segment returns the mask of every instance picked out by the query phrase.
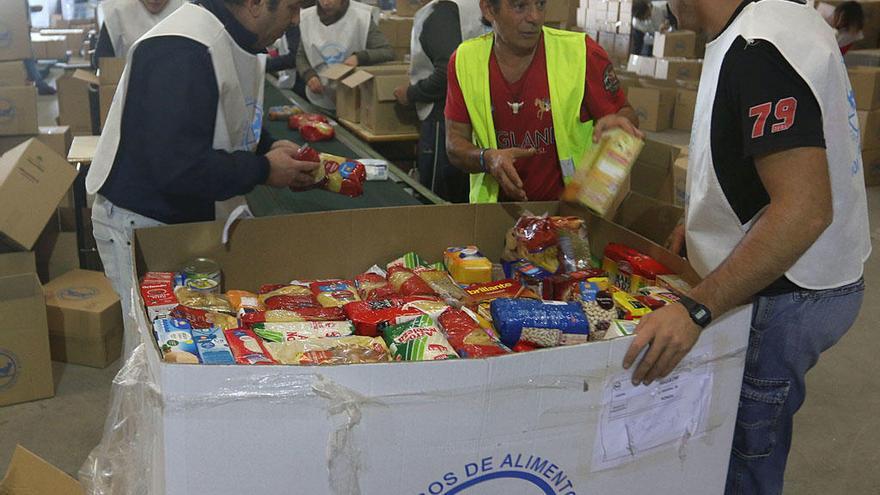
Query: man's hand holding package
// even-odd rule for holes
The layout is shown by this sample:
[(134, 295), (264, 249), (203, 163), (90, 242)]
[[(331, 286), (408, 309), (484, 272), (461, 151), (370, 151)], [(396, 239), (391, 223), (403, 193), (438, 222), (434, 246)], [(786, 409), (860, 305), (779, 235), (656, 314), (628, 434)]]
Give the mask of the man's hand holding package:
[(314, 184), (315, 180), (313, 173), (320, 164), (313, 162), (308, 162), (296, 160), (293, 157), (296, 151), (289, 147), (285, 146), (281, 146), (271, 150), (265, 155), (269, 161), (270, 165), (270, 172), (266, 184), (275, 187), (289, 187), (297, 189), (304, 189)]
[(407, 94), (408, 86), (403, 85), (396, 88), (394, 92), (394, 95), (398, 103), (404, 106), (409, 106), (409, 100)]
[(619, 114), (609, 114), (599, 119), (594, 126), (593, 135), (593, 142), (598, 143), (604, 133), (612, 129), (620, 128), (634, 136), (644, 139), (644, 133), (637, 128), (630, 119), (618, 113)]
[(343, 62), (344, 64), (352, 67), (356, 67), (359, 65), (359, 61), (357, 56), (355, 55), (351, 55)]
[(505, 195), (512, 200), (519, 201), (528, 201), (521, 178), (515, 168), (515, 163), (518, 159), (534, 157), (538, 150), (532, 148), (528, 149), (518, 148), (507, 148), (505, 149), (494, 149), (486, 150), (484, 154), (484, 159), (487, 171), (494, 177), (501, 187)]
[(314, 93), (321, 94), (324, 90), (323, 84), (321, 82), (319, 77), (314, 76), (308, 80), (307, 83), (308, 88)]
[(285, 148), (290, 149), (293, 153), (297, 152), (300, 148), (300, 146), (292, 141), (288, 140), (277, 140), (271, 145), (270, 151), (279, 148)]

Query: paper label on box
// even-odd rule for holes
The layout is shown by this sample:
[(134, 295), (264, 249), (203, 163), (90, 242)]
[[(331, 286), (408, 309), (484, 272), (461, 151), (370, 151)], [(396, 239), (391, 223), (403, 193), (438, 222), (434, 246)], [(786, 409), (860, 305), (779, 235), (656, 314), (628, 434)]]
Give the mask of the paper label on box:
[(657, 449), (675, 446), (705, 432), (713, 383), (713, 366), (705, 360), (705, 352), (696, 353), (698, 360), (681, 365), (665, 379), (657, 381), (647, 386), (634, 386), (631, 381), (632, 371), (628, 370), (608, 377), (604, 386), (603, 407), (593, 453), (593, 471), (608, 469), (635, 461)]

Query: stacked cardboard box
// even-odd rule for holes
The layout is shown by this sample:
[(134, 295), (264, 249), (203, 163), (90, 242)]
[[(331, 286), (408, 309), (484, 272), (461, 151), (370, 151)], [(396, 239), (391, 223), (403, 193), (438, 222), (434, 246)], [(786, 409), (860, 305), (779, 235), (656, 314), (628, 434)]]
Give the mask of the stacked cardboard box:
[(40, 30), (40, 34), (44, 36), (64, 36), (66, 40), (66, 50), (70, 52), (75, 56), (80, 56), (85, 41), (86, 33), (84, 29), (78, 28), (80, 29), (44, 29)]
[(26, 2), (13, 1), (0, 3), (0, 136), (32, 136), (37, 134), (37, 93), (33, 83), (28, 81), (27, 74), (22, 60), (32, 58), (32, 52), (29, 29), (30, 25)]
[(576, 26), (588, 32), (593, 32), (597, 31), (618, 34), (631, 34), (632, 2), (628, 1), (623, 2), (602, 0), (580, 0), (580, 6), (575, 10), (576, 20)]
[(571, 30), (577, 27), (577, 13), (579, 6), (578, 0), (551, 0), (546, 3), (544, 12), (545, 16), (545, 25), (552, 27)]
[(63, 35), (46, 35), (39, 33), (31, 33), (31, 42), (35, 58), (41, 60), (67, 60), (67, 38)]
[(103, 128), (119, 82), (125, 67), (125, 59), (121, 58), (99, 58), (98, 67), (97, 75), (87, 71), (79, 70), (74, 73), (73, 77), (87, 83), (98, 87), (100, 115), (100, 127)]
[(59, 109), (59, 115), (58, 120), (60, 124), (69, 127), (73, 136), (93, 135), (89, 95), (90, 87), (88, 82), (74, 76), (75, 73), (68, 73), (56, 80)]
[(395, 54), (395, 60), (406, 60), (410, 54), (411, 40), (413, 25), (413, 18), (393, 15), (384, 12), (380, 15), (378, 26), (388, 40)]
[(880, 184), (880, 67), (854, 67), (849, 69), (849, 75), (855, 97), (855, 101), (858, 112), (861, 134), (861, 143), (863, 163), (866, 183), (871, 186)]

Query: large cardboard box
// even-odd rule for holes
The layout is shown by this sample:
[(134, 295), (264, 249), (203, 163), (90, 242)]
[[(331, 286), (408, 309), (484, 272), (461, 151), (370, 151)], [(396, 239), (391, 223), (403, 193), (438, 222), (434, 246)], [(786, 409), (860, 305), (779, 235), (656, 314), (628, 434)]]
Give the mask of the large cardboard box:
[(341, 80), (337, 88), (336, 96), (337, 114), (338, 117), (354, 123), (360, 123), (361, 101), (361, 93), (359, 86), (367, 82), (371, 76), (370, 74), (362, 70), (358, 70)]
[(73, 136), (92, 135), (92, 127), (89, 97), (89, 83), (71, 74), (67, 74), (56, 80), (59, 109), (59, 124), (70, 127)]
[(866, 186), (880, 186), (880, 148), (873, 148), (862, 151), (862, 157), (864, 174)]
[(22, 251), (18, 252), (5, 252), (0, 255), (0, 277), (32, 273), (36, 273), (35, 254), (30, 251)]
[(673, 204), (682, 208), (686, 206), (687, 202), (687, 176), (689, 160), (689, 156), (683, 156), (676, 159), (673, 166), (674, 194), (674, 199)]
[(48, 318), (49, 338), (53, 360), (100, 368), (104, 368), (116, 360), (121, 353), (122, 339), (122, 315), (120, 301), (109, 280), (100, 272), (75, 269), (49, 282), (44, 288)]
[(126, 59), (118, 57), (101, 57), (99, 61), (97, 76), (98, 76), (98, 84), (103, 86), (108, 85), (117, 85), (121, 79), (126, 63)]
[(38, 137), (35, 135), (20, 135), (16, 136), (0, 136), (0, 155), (1, 155), (12, 149), (31, 138)]
[(31, 84), (30, 86), (0, 87), (0, 136), (37, 134), (37, 89)]
[(862, 150), (876, 148), (880, 148), (880, 109), (873, 111), (858, 111), (861, 135), (861, 144)]
[(627, 71), (637, 74), (640, 76), (653, 77), (656, 71), (656, 65), (657, 59), (653, 57), (634, 55), (630, 55), (627, 66)]
[(684, 214), (683, 209), (668, 202), (643, 195), (633, 191), (629, 193), (617, 210), (613, 219), (614, 223), (633, 231), (660, 245), (664, 245), (673, 229), (678, 225)]
[(397, 15), (387, 15), (383, 14), (379, 19), (379, 29), (383, 32), (392, 48), (397, 49), (405, 49), (406, 53), (409, 53), (411, 45), (411, 39), (413, 27), (413, 17), (404, 17)]
[(5, 476), (0, 482), (0, 493), (7, 495), (36, 495), (40, 494), (65, 495), (86, 495), (80, 483), (62, 471), (20, 445), (17, 445)]
[(96, 74), (83, 70), (78, 70), (74, 73), (73, 77), (81, 80), (91, 85), (98, 86), (99, 118), (100, 127), (103, 128), (107, 118), (117, 87), (119, 81), (125, 68), (125, 59), (108, 57), (99, 59), (99, 68)]
[[(71, 271), (80, 267), (79, 249), (77, 237), (76, 220), (74, 215), (75, 209), (67, 206), (61, 206), (55, 213), (38, 239), (34, 247), (34, 252), (36, 259), (37, 273), (41, 281), (45, 284)], [(86, 249), (96, 249), (90, 221), (90, 210), (85, 209), (83, 213)]]
[(629, 87), (627, 95), (628, 100), (638, 115), (641, 129), (656, 132), (667, 130), (672, 126), (676, 94), (676, 88), (661, 88)]
[(413, 17), (415, 14), (424, 4), (421, 0), (398, 0), (396, 2), (395, 15), (403, 17)]
[(697, 90), (682, 88), (677, 90), (674, 112), (673, 128), (677, 130), (691, 131), (693, 123), (697, 96)]
[(674, 203), (674, 189), (673, 164), (682, 151), (680, 147), (647, 137), (644, 147), (633, 168), (631, 178), (631, 186), (633, 191), (648, 197), (670, 204)]
[(103, 85), (99, 87), (99, 103), (100, 125), (103, 130), (105, 124), (117, 89), (117, 85)]
[(19, 249), (28, 250), (32, 248), (35, 242), (52, 216), (59, 203), (71, 186), (76, 176), (76, 171), (65, 159), (37, 139), (30, 139), (0, 157), (0, 219), (0, 243)]
[(419, 121), (414, 109), (399, 105), (393, 93), (396, 87), (409, 84), (408, 66), (399, 65), (397, 66), (382, 66), (366, 67), (361, 70), (367, 74), (363, 77), (364, 81), (357, 85), (360, 92), (360, 123), (374, 134), (392, 134), (418, 132)]
[(67, 40), (65, 36), (49, 36), (38, 33), (31, 33), (31, 43), (35, 58), (39, 59), (58, 60), (66, 59), (67, 55)]
[(654, 78), (662, 80), (699, 80), (701, 75), (702, 65), (702, 61), (698, 60), (678, 58), (671, 58), (661, 59), (657, 58)]
[(28, 59), (32, 57), (30, 37), (30, 20), (27, 1), (5, 0), (0, 3), (0, 61)]
[(40, 126), (37, 138), (52, 149), (62, 157), (66, 157), (72, 142), (72, 134), (69, 126)]
[[(136, 312), (144, 353), (138, 355), (138, 377), (117, 388), (117, 405), (129, 427), (100, 450), (111, 454), (99, 460), (98, 468), (112, 468), (120, 493), (237, 494), (258, 482), (262, 493), (286, 493), (293, 485), (302, 493), (435, 493), (524, 494), (617, 493), (644, 490), (657, 495), (722, 493), (727, 469), (747, 345), (751, 308), (743, 307), (717, 320), (702, 333), (698, 346), (671, 378), (649, 387), (632, 388), (620, 363), (632, 339), (626, 338), (485, 359), (322, 367), (276, 366), (204, 366), (162, 363), (143, 310)], [(220, 243), (222, 223), (204, 223), (136, 230), (134, 246), (138, 276), (146, 271), (176, 269), (195, 256), (207, 256), (221, 263), (227, 287), (254, 289), (263, 283), (322, 277), (350, 277), (411, 250), (437, 259), (447, 246), (475, 244), (490, 258), (499, 258), (506, 233), (523, 211), (585, 216), (593, 252), (600, 253), (608, 242), (621, 242), (646, 252), (694, 282), (694, 273), (683, 260), (633, 232), (588, 214), (585, 210), (556, 203), (427, 206), (329, 212), (245, 220), (237, 224), (227, 246)], [(234, 452), (236, 456), (215, 456), (210, 463), (191, 462), (209, 452)], [(242, 418), (264, 418), (241, 427)]]
[(846, 66), (850, 67), (869, 66), (875, 67), (880, 66), (880, 49), (866, 49), (862, 50), (852, 50), (847, 53), (845, 57)]
[(30, 85), (29, 84), (27, 73), (22, 61), (10, 61), (6, 62), (0, 62), (0, 87), (17, 87)]
[(666, 33), (655, 33), (654, 38), (653, 53), (654, 57), (661, 58), (670, 58), (674, 57), (689, 58), (696, 58), (696, 40), (697, 36), (695, 32), (682, 30)]
[(848, 70), (850, 79), (854, 93), (858, 110), (863, 110), (867, 111), (877, 109), (880, 105), (880, 67), (853, 67)]
[(51, 397), (55, 394), (49, 350), (46, 309), (41, 286), (35, 273), (24, 273), (0, 278), (0, 406)]
[(64, 36), (66, 39), (66, 49), (72, 52), (77, 57), (84, 44), (86, 33), (84, 29), (42, 29), (39, 33), (45, 36)]

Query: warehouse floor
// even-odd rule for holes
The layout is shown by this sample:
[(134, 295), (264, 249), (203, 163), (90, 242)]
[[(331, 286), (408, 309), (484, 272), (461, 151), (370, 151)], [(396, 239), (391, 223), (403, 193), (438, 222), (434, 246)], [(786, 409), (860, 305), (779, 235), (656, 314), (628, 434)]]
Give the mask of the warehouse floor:
[[(858, 322), (837, 346), (828, 351), (808, 377), (808, 395), (805, 405), (796, 418), (794, 442), (786, 478), (786, 494), (808, 495), (832, 493), (851, 494), (873, 494), (880, 493), (880, 437), (880, 378), (880, 335), (875, 327), (880, 318), (880, 256), (874, 256), (866, 266), (867, 294)], [(108, 405), (110, 383), (121, 363), (116, 363), (107, 369), (101, 370), (53, 362), (57, 395), (52, 399), (0, 408), (0, 473), (4, 473), (16, 444), (23, 445), (74, 476), (90, 451), (100, 439)], [(872, 188), (868, 195), (876, 251), (880, 252), (880, 208), (880, 188)], [(52, 125), (58, 109), (54, 97), (40, 97), (40, 125)]]

